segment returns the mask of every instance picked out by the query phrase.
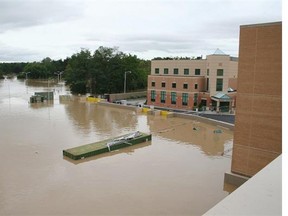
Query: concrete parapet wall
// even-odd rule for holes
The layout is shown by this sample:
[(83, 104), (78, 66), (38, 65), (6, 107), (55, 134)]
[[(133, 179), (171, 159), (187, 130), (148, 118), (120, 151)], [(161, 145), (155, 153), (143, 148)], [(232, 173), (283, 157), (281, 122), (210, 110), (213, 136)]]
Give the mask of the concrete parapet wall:
[(232, 124), (211, 119), (210, 119), (203, 117), (195, 115), (193, 115), (182, 113), (174, 113), (174, 116), (177, 117), (183, 118), (196, 120), (206, 123), (211, 124), (216, 126), (220, 126), (231, 130), (232, 131), (234, 131), (234, 124)]
[(113, 94), (109, 94), (110, 102), (116, 101), (117, 100), (130, 99), (135, 98), (146, 97), (147, 95), (147, 91), (142, 91), (140, 92), (135, 92), (123, 93)]
[(149, 110), (148, 109), (147, 114), (156, 116), (160, 116), (161, 111), (159, 110)]
[(249, 181), (249, 177), (244, 176), (229, 172), (226, 172), (224, 175), (224, 182), (230, 184), (234, 185), (238, 187), (245, 183), (248, 179)]
[(134, 111), (138, 112), (140, 108), (141, 111), (141, 108), (134, 106), (124, 105), (112, 103), (104, 102), (100, 102), (96, 104), (98, 105), (112, 107), (123, 109), (131, 110)]

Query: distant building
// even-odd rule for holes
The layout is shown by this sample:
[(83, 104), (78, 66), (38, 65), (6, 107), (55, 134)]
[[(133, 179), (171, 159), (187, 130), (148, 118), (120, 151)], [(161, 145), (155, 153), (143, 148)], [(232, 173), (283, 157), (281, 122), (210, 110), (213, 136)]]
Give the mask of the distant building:
[(148, 77), (147, 104), (161, 107), (190, 110), (202, 107), (209, 109), (220, 111), (227, 111), (232, 110), (235, 106), (235, 98), (237, 87), (238, 59), (230, 56), (217, 49), (215, 53), (211, 55), (208, 55), (206, 59), (198, 58), (194, 59), (166, 60), (152, 60), (151, 65), (151, 73)]
[(254, 175), (282, 153), (282, 22), (270, 23), (240, 26), (239, 64), (238, 77), (237, 100), (237, 107), (234, 134), (234, 140), (231, 173), (239, 174), (250, 177)]

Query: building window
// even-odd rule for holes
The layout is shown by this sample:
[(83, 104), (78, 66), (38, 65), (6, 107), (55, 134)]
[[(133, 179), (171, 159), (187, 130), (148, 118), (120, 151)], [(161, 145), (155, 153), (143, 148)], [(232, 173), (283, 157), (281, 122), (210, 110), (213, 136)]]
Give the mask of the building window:
[(194, 106), (197, 106), (198, 102), (198, 94), (196, 92), (194, 95)]
[(151, 90), (151, 102), (155, 102), (156, 94), (155, 90)]
[(209, 69), (207, 69), (207, 76), (209, 76)]
[(194, 84), (194, 88), (197, 89), (198, 89), (198, 84)]
[(155, 74), (159, 74), (159, 68), (155, 68)]
[(162, 88), (165, 88), (166, 84), (165, 82), (162, 82), (161, 85)]
[(169, 73), (169, 69), (168, 68), (164, 68), (164, 74), (168, 74)]
[(187, 106), (188, 104), (188, 93), (182, 93), (182, 105)]
[(172, 84), (172, 88), (176, 88), (176, 82), (173, 82)]
[(222, 69), (217, 69), (217, 76), (223, 76), (224, 72), (224, 70)]
[(176, 92), (171, 92), (171, 104), (176, 104)]
[(166, 96), (166, 92), (165, 91), (161, 91), (161, 103), (165, 103)]
[(188, 84), (186, 83), (183, 84), (183, 89), (188, 89)]
[(206, 89), (208, 92), (209, 90), (209, 78), (207, 78)]
[(216, 91), (223, 91), (223, 79), (217, 79), (216, 82)]
[(179, 72), (178, 68), (174, 68), (174, 74), (178, 74)]
[(200, 75), (201, 71), (200, 69), (195, 69), (195, 75)]
[(153, 80), (151, 83), (152, 88), (153, 87), (155, 87), (155, 82)]
[(184, 69), (184, 75), (189, 75), (189, 69)]

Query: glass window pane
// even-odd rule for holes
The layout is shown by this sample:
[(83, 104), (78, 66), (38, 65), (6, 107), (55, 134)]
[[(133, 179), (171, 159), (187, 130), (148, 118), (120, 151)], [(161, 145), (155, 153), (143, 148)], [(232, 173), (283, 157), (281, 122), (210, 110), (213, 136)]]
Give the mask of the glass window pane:
[(200, 69), (195, 69), (195, 75), (200, 75), (201, 71)]
[(217, 76), (223, 76), (224, 72), (224, 70), (222, 69), (217, 69)]

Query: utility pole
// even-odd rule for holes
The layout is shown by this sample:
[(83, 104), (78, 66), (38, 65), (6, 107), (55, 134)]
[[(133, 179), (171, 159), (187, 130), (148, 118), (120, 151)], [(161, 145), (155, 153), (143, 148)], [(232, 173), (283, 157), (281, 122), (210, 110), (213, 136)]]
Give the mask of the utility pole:
[(126, 93), (126, 75), (127, 73), (131, 73), (131, 71), (125, 71), (124, 76), (124, 93)]

